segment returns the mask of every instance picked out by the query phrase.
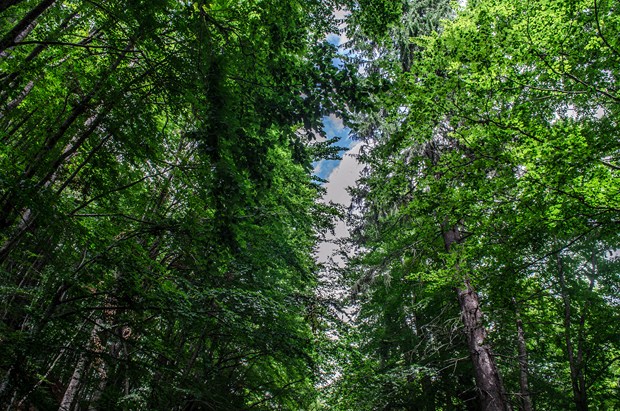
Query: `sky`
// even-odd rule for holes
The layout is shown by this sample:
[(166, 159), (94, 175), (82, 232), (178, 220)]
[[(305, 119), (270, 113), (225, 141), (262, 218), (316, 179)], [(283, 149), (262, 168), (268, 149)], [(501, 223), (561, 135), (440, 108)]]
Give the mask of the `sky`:
[[(340, 152), (342, 160), (325, 160), (315, 164), (315, 174), (325, 180), (326, 193), (322, 200), (326, 202), (332, 202), (346, 206), (350, 206), (351, 198), (347, 191), (347, 187), (354, 186), (359, 176), (362, 166), (355, 160), (362, 143), (351, 138), (351, 130), (343, 125), (343, 120), (333, 115), (323, 118), (324, 130), (328, 138), (339, 137), (339, 141), (335, 145), (347, 148)], [(329, 241), (348, 236), (349, 231), (344, 221), (336, 221), (335, 236), (328, 236), (327, 241), (320, 244), (317, 253), (318, 262), (328, 262), (337, 250), (336, 245)], [(340, 48), (340, 53), (344, 54), (348, 51), (342, 46), (348, 40), (343, 34), (333, 34), (327, 35), (327, 41)], [(346, 13), (342, 11), (336, 11), (336, 18), (343, 19)], [(338, 67), (342, 62), (335, 58), (333, 64)]]
[[(351, 200), (347, 188), (355, 185), (360, 173), (362, 166), (357, 162), (356, 157), (363, 143), (351, 139), (351, 130), (344, 126), (342, 119), (332, 115), (323, 119), (324, 129), (328, 138), (338, 137), (340, 140), (333, 144), (347, 149), (340, 151), (341, 160), (324, 160), (315, 164), (314, 174), (327, 181), (324, 185), (326, 192), (322, 200), (327, 203), (331, 202), (349, 207)], [(336, 221), (335, 236), (329, 235), (326, 242), (319, 245), (317, 254), (319, 262), (328, 262), (336, 251), (336, 246), (329, 241), (348, 236), (349, 231), (344, 221)]]
[[(323, 128), (328, 138), (338, 137), (340, 140), (332, 145), (336, 146), (340, 146), (347, 149), (339, 152), (340, 155), (344, 155), (349, 150), (353, 149), (356, 143), (350, 136), (350, 129), (344, 126), (342, 119), (334, 115), (323, 117)], [(345, 55), (349, 51), (344, 47), (348, 39), (344, 33), (344, 21), (348, 12), (341, 10), (336, 10), (333, 15), (339, 20), (343, 22), (339, 27), (342, 33), (331, 33), (326, 36), (326, 40), (331, 44), (339, 48), (339, 54)], [(328, 180), (335, 169), (339, 167), (341, 162), (340, 160), (325, 160), (315, 164), (315, 174), (322, 179)], [(334, 58), (332, 62), (334, 66), (338, 67), (343, 63), (339, 58)]]
[[(344, 147), (348, 149), (340, 151), (339, 154), (342, 155), (353, 148), (356, 142), (350, 138), (350, 129), (345, 127), (342, 120), (334, 115), (323, 117), (323, 128), (328, 138), (338, 137), (340, 140), (332, 145)], [(325, 160), (315, 164), (315, 174), (322, 179), (328, 180), (333, 171), (340, 165), (340, 160)], [(343, 45), (348, 40), (344, 34), (331, 33), (327, 36), (326, 40), (331, 44), (339, 48), (339, 54), (346, 54), (347, 52)], [(345, 12), (340, 10), (335, 12), (336, 18), (343, 20), (345, 16)], [(340, 59), (336, 58), (331, 62), (334, 66), (339, 67), (343, 64)]]
[[(346, 148), (346, 149), (339, 152), (341, 156), (354, 147), (357, 142), (350, 138), (350, 129), (344, 126), (342, 119), (339, 118), (334, 115), (323, 117), (323, 128), (328, 138), (338, 137), (339, 141), (335, 142), (332, 146), (338, 146)], [(314, 174), (323, 179), (328, 180), (333, 171), (339, 166), (341, 160), (323, 160), (315, 164)]]
[[(351, 197), (347, 191), (347, 187), (354, 186), (356, 181), (359, 177), (362, 165), (356, 161), (355, 157), (363, 144), (359, 143), (343, 154), (343, 159), (334, 168), (328, 178), (328, 182), (325, 184), (326, 192), (322, 200), (326, 202), (332, 202), (346, 206), (349, 206), (351, 202)], [(320, 244), (317, 251), (317, 257), (319, 262), (323, 263), (328, 262), (333, 256), (336, 262), (341, 263), (343, 262), (335, 256), (338, 247), (330, 241), (350, 235), (348, 228), (344, 221), (338, 219), (335, 226), (335, 236), (328, 235), (325, 242)]]

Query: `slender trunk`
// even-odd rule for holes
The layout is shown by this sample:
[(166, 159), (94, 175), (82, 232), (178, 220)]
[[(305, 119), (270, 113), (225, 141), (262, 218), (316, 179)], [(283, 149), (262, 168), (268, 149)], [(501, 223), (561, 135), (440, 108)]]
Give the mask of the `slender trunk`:
[[(23, 102), (23, 101), (28, 95), (32, 90), (34, 86), (34, 81), (28, 82), (24, 88), (16, 98), (9, 102), (3, 110), (4, 113), (8, 113), (16, 107)], [(0, 113), (0, 119), (6, 114)]]
[(192, 370), (200, 352), (203, 350), (204, 342), (205, 337), (207, 333), (206, 327), (202, 332), (198, 340), (191, 356), (182, 374), (183, 378), (187, 378)]
[(526, 340), (522, 321), (519, 314), (519, 310), (516, 311), (517, 317), (516, 323), (518, 344), (518, 355), (520, 375), (519, 381), (520, 383), (520, 391), (521, 403), (523, 411), (531, 411), (533, 410), (529, 387), (528, 379), (529, 373), (528, 369), (529, 367), (527, 353)]
[(7, 371), (4, 376), (0, 385), (0, 403), (7, 403), (8, 398), (12, 387), (13, 376), (15, 372), (15, 365), (12, 365)]
[(113, 63), (107, 71), (101, 77), (90, 92), (75, 106), (69, 116), (60, 126), (56, 133), (47, 138), (42, 148), (35, 157), (30, 167), (28, 167), (24, 173), (24, 178), (29, 178), (33, 176), (38, 169), (39, 164), (44, 158), (56, 145), (66, 132), (80, 116), (86, 112), (92, 105), (93, 98), (101, 92), (105, 82), (111, 73), (116, 70), (122, 61), (133, 46), (133, 41), (130, 41), (123, 51)]
[[(46, 372), (39, 379), (34, 385), (30, 391), (17, 403), (17, 409), (30, 409), (27, 407), (23, 407), (27, 402), (29, 398), (41, 385), (41, 384), (47, 380), (50, 374), (62, 357), (66, 354), (66, 350), (62, 349), (50, 364)], [(69, 342), (69, 344), (73, 343), (74, 338), (76, 337), (79, 332), (79, 330)]]
[(556, 256), (556, 260), (558, 272), (558, 278), (560, 283), (562, 300), (564, 307), (564, 335), (570, 371), (572, 389), (573, 391), (573, 398), (577, 411), (588, 411), (588, 405), (585, 387), (585, 380), (583, 374), (583, 370), (581, 362), (581, 347), (578, 348), (578, 355), (575, 356), (574, 348), (572, 343), (571, 332), (572, 323), (571, 316), (571, 304), (565, 277), (560, 253), (558, 252)]
[[(496, 362), (489, 345), (484, 343), (487, 334), (482, 322), (483, 315), (480, 308), (478, 295), (472, 287), (469, 279), (465, 276), (464, 281), (465, 288), (457, 290), (466, 337), (474, 372), (478, 394), (483, 411), (509, 411), (510, 407), (506, 400), (505, 392)], [(461, 241), (461, 236), (457, 225), (449, 228), (447, 218), (442, 225), (443, 238), (446, 250), (450, 251), (452, 245)]]
[[(38, 110), (38, 108), (34, 108), (33, 110), (28, 112), (20, 119), (13, 124), (11, 121), (7, 126), (8, 130), (5, 136), (0, 139), (0, 142), (4, 144), (9, 144), (11, 141), (11, 137), (21, 129), (31, 118)], [(14, 147), (18, 147), (20, 143), (23, 144), (23, 140), (16, 143), (18, 144), (12, 143)]]
[[(99, 126), (105, 117), (113, 109), (111, 104), (101, 110), (97, 115), (92, 117), (85, 122), (86, 130), (79, 135), (76, 135), (67, 145), (57, 160), (53, 163), (49, 172), (36, 185), (37, 188), (46, 188), (55, 182), (59, 171), (95, 131)], [(13, 248), (33, 224), (37, 215), (33, 215), (29, 209), (24, 211), (22, 220), (13, 234), (9, 236), (5, 242), (0, 247), (0, 264), (4, 262)], [(59, 194), (77, 175), (85, 163), (82, 163), (69, 177), (62, 185), (56, 194)], [(87, 156), (88, 160), (100, 148), (107, 139), (105, 137)]]
[[(9, 74), (8, 73), (1, 76), (3, 77), (0, 83), (0, 100), (4, 99), (8, 92), (9, 87), (13, 87), (15, 81), (25, 69), (29, 68), (29, 63), (33, 60), (44, 50), (48, 47), (47, 44), (43, 43), (36, 46), (25, 58), (23, 67)], [(74, 18), (79, 15), (77, 11), (67, 17), (58, 27), (58, 32), (63, 32), (69, 25)], [(10, 111), (5, 108), (5, 115)], [(49, 38), (45, 41), (52, 41), (52, 38)], [(83, 44), (87, 39), (79, 43)]]
[(30, 209), (25, 209), (21, 214), (21, 218), (19, 224), (14, 233), (10, 235), (4, 243), (0, 247), (0, 264), (4, 263), (7, 259), (12, 248), (18, 243), (21, 238), (28, 230), (31, 226), (34, 220), (34, 216)]
[[(52, 135), (45, 140), (43, 146), (31, 161), (29, 166), (24, 170), (21, 180), (26, 181), (31, 179), (39, 172), (40, 168), (48, 164), (46, 158), (77, 119), (89, 110), (92, 105), (92, 101), (96, 95), (100, 93), (108, 77), (119, 65), (133, 46), (134, 42), (131, 40), (122, 53), (113, 63), (105, 75), (102, 75), (100, 79), (90, 92), (74, 107), (69, 116)], [(4, 197), (2, 206), (0, 210), (0, 230), (6, 229), (12, 226), (15, 220), (15, 211), (19, 206), (16, 204), (13, 193), (9, 192)], [(62, 161), (52, 166), (57, 168), (62, 165)], [(86, 130), (86, 136), (90, 135), (93, 130)], [(49, 174), (46, 174), (45, 180)]]
[(3, 0), (0, 4), (0, 12), (2, 12), (6, 10), (12, 6), (16, 5), (24, 1), (25, 0)]
[[(12, 404), (11, 396), (16, 397), (17, 393), (16, 389), (21, 375), (24, 373), (23, 368), (26, 363), (26, 353), (21, 350), (17, 350), (13, 355), (12, 362), (3, 378), (0, 384), (0, 404)], [(28, 323), (28, 315), (24, 316), (21, 315), (15, 316), (20, 318), (11, 318), (8, 314), (11, 303), (9, 300), (3, 316), (3, 322), (13, 331), (18, 331), (25, 334), (26, 327)], [(37, 326), (33, 326), (29, 331), (26, 337), (29, 341), (34, 341), (38, 332)], [(61, 297), (60, 290), (57, 291), (58, 300), (54, 298), (54, 304), (57, 304)], [(42, 262), (34, 262), (33, 267), (35, 267)], [(9, 359), (5, 357), (5, 362)], [(49, 307), (48, 310), (51, 314)]]
[(88, 119), (85, 123), (86, 130), (80, 134), (75, 136), (66, 146), (60, 156), (53, 163), (45, 177), (40, 180), (37, 184), (37, 187), (47, 187), (48, 185), (56, 180), (56, 176), (59, 170), (77, 151), (84, 143), (96, 130), (112, 109), (113, 104), (109, 104), (108, 106), (103, 108), (98, 114)]
[[(93, 332), (90, 343), (96, 357), (93, 362), (93, 367), (99, 379), (99, 383), (95, 389), (89, 400), (88, 411), (97, 411), (100, 399), (107, 386), (108, 380), (108, 368), (106, 363), (101, 356), (105, 349), (107, 344), (107, 341), (101, 339), (97, 332)], [(106, 316), (108, 323), (113, 323), (116, 314), (116, 310), (109, 310)], [(98, 331), (103, 329), (105, 325), (103, 319), (98, 319), (96, 323), (96, 330)]]
[(72, 182), (85, 166), (89, 164), (92, 158), (105, 144), (113, 135), (109, 134), (102, 138), (97, 145), (90, 150), (83, 160), (75, 169), (65, 180), (56, 191), (56, 195), (59, 196), (66, 187)]
[[(166, 384), (170, 380), (164, 380), (165, 375), (164, 371), (172, 368), (170, 366), (173, 359), (167, 357), (160, 352), (159, 352), (155, 361), (154, 374), (149, 386), (149, 394), (147, 404), (147, 409), (153, 409), (157, 406), (160, 406), (158, 396), (158, 387)], [(162, 343), (174, 346), (173, 336), (174, 332), (174, 322), (167, 322), (166, 332), (162, 339)]]
[(87, 362), (87, 357), (86, 353), (82, 353), (72, 375), (70, 382), (63, 396), (59, 409), (59, 411), (70, 411), (77, 397), (80, 387), (82, 379), (86, 370)]
[[(99, 390), (95, 392), (95, 401), (99, 401), (97, 397), (101, 395), (101, 389), (105, 388), (105, 384), (107, 379), (107, 373), (105, 363), (102, 359), (101, 355), (105, 348), (105, 344), (99, 336), (99, 332), (103, 329), (104, 325), (103, 319), (97, 318), (93, 327), (87, 346), (88, 351), (82, 352), (74, 371), (59, 408), (59, 411), (70, 411), (76, 399), (81, 387), (81, 384), (90, 362), (88, 358), (94, 356), (92, 363), (100, 378)], [(115, 311), (109, 315), (113, 318)], [(88, 350), (93, 353), (90, 356)]]
[(482, 313), (480, 309), (478, 296), (467, 278), (464, 282), (465, 288), (462, 290), (458, 290), (458, 294), (464, 326), (471, 358), (474, 368), (474, 373), (478, 390), (478, 394), (481, 401), (482, 410), (487, 411), (504, 411), (508, 410), (503, 387), (495, 360), (489, 345), (484, 343), (487, 334), (485, 329), (482, 324)]
[[(436, 391), (433, 386), (433, 382), (431, 378), (428, 374), (424, 374), (422, 378), (421, 382), (425, 400), (424, 399), (424, 403), (423, 408), (428, 411), (432, 411), (436, 409), (437, 405)], [(420, 325), (420, 321), (415, 315), (413, 320), (414, 326), (414, 331), (417, 338), (421, 340), (421, 339), (425, 338), (423, 329)], [(408, 364), (409, 366), (412, 361), (412, 359), (409, 355)], [(414, 304), (415, 302), (415, 296), (414, 298)]]
[(35, 23), (37, 18), (56, 2), (54, 0), (43, 0), (20, 21), (14, 26), (12, 30), (5, 35), (0, 41), (0, 57), (7, 48), (14, 46), (21, 39), (31, 30)]

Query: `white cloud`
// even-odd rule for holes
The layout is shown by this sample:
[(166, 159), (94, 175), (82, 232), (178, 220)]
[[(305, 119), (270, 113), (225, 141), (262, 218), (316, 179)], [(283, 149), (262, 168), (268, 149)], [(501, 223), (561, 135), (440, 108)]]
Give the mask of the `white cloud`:
[[(357, 143), (348, 151), (344, 154), (343, 158), (338, 167), (334, 169), (325, 185), (326, 191), (323, 201), (327, 202), (331, 201), (340, 205), (349, 206), (351, 202), (351, 197), (346, 189), (355, 185), (363, 166), (357, 160), (357, 156), (363, 144)], [(335, 231), (335, 236), (329, 235), (326, 242), (319, 245), (317, 252), (317, 257), (319, 262), (328, 262), (334, 255), (337, 250), (337, 246), (332, 241), (347, 237), (349, 233), (348, 227), (344, 221), (340, 220), (336, 222)]]
[(345, 126), (344, 127), (344, 122), (342, 118), (339, 117), (334, 114), (329, 114), (328, 118), (331, 123), (333, 128), (337, 130), (343, 130)]

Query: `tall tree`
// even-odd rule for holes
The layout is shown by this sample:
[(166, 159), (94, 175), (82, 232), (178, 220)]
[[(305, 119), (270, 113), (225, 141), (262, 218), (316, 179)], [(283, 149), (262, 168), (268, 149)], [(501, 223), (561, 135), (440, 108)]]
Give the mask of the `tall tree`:
[[(404, 75), (384, 65), (373, 78), (384, 90), (373, 95), (388, 126), (371, 130), (373, 136), (361, 160), (369, 166), (357, 191), (363, 210), (358, 232), (357, 282), (374, 292), (381, 287), (404, 307), (416, 307), (407, 324), (412, 329), (424, 305), (414, 305), (402, 290), (458, 288), (466, 335), (481, 408), (502, 410), (513, 404), (526, 410), (530, 401), (538, 409), (607, 407), (613, 404), (615, 367), (601, 367), (602, 363), (615, 364), (617, 345), (602, 331), (595, 325), (599, 318), (614, 318), (619, 312), (605, 284), (617, 284), (616, 261), (606, 256), (618, 247), (613, 227), (617, 218), (617, 130), (613, 121), (617, 108), (616, 52), (617, 10), (607, 2), (550, 2), (511, 4), (500, 1), (471, 2), (450, 21), (446, 21), (440, 34), (411, 39), (416, 53)], [(499, 368), (492, 367), (486, 377), (479, 374), (489, 344), (493, 346)], [(424, 363), (429, 356), (409, 349), (417, 363)], [(603, 261), (610, 271), (603, 275), (597, 266)], [(518, 395), (504, 396), (501, 384)], [(379, 334), (375, 330), (364, 337), (376, 341)], [(459, 351), (452, 349), (453, 360), (459, 359)], [(381, 309), (382, 300), (377, 300), (373, 309)], [(463, 373), (464, 381), (471, 380), (471, 374)], [(435, 407), (451, 407), (450, 401)], [(361, 324), (370, 322), (362, 315)]]
[(311, 256), (318, 232), (330, 218), (325, 209), (314, 204), (322, 188), (311, 178), (313, 155), (311, 138), (320, 127), (323, 115), (337, 110), (349, 74), (345, 71), (325, 73), (337, 51), (325, 41), (326, 33), (333, 29), (332, 4), (316, 1), (186, 2), (182, 1), (128, 2), (15, 2), (2, 9), (1, 45), (0, 68), (0, 170), (0, 267), (3, 273), (0, 378), (0, 402), (6, 409), (304, 409), (315, 401), (314, 338), (306, 310), (313, 305), (316, 266)]

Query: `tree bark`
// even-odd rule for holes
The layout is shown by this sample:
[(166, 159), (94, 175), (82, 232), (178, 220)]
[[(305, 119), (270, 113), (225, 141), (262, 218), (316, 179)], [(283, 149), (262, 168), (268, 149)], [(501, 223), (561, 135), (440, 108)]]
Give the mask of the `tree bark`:
[(87, 363), (87, 357), (85, 353), (82, 353), (72, 375), (70, 382), (65, 392), (58, 411), (70, 411), (74, 402), (75, 402), (86, 367)]
[(523, 324), (517, 309), (517, 318), (516, 322), (518, 345), (518, 355), (520, 375), (519, 381), (520, 383), (520, 391), (521, 403), (523, 411), (531, 411), (533, 410), (531, 398), (529, 390), (528, 375), (529, 377), (529, 367), (527, 353), (526, 341)]
[(571, 317), (571, 304), (565, 277), (562, 260), (559, 251), (556, 256), (556, 260), (558, 272), (558, 277), (561, 289), (561, 296), (564, 308), (564, 335), (568, 360), (569, 364), (574, 403), (577, 411), (588, 411), (588, 404), (585, 380), (583, 373), (582, 358), (582, 347), (578, 347), (578, 352), (576, 357), (571, 335), (572, 322)]
[[(99, 80), (94, 86), (92, 90), (75, 106), (68, 117), (52, 135), (48, 136), (40, 150), (35, 154), (22, 174), (23, 181), (31, 180), (40, 170), (43, 166), (51, 167), (43, 181), (43, 185), (47, 177), (62, 165), (65, 158), (61, 155), (60, 160), (49, 165), (46, 159), (61, 139), (78, 118), (92, 108), (94, 98), (101, 92), (107, 78), (121, 63), (129, 51), (133, 48), (134, 42), (130, 41), (123, 51), (113, 63), (107, 72)], [(14, 194), (9, 190), (2, 199), (2, 204), (0, 207), (0, 230), (6, 230), (14, 224), (16, 216), (15, 210), (19, 209), (16, 203)], [(94, 130), (94, 128), (85, 130), (85, 137), (88, 137)], [(79, 140), (82, 144), (84, 139)]]
[[(24, 64), (24, 68), (19, 69), (5, 76), (0, 82), (0, 100), (4, 99), (8, 93), (9, 87), (13, 87), (15, 82), (23, 71), (30, 65)], [(39, 44), (34, 48), (24, 60), (25, 63), (29, 63), (37, 57), (41, 52), (47, 48), (47, 44)], [(63, 32), (69, 25), (74, 18), (79, 15), (77, 11), (70, 15), (62, 22), (58, 28), (58, 32)], [(4, 110), (4, 115), (6, 116), (10, 110), (8, 108)], [(83, 43), (90, 40), (86, 39), (79, 43)], [(50, 41), (53, 39), (49, 39), (46, 41)]]
[[(92, 361), (95, 370), (99, 376), (100, 382), (90, 400), (89, 410), (93, 409), (107, 383), (107, 374), (106, 365), (101, 356), (105, 348), (105, 344), (99, 336), (99, 332), (104, 328), (104, 319), (98, 318), (93, 326), (87, 346), (88, 351), (82, 352), (73, 373), (60, 405), (59, 411), (70, 411), (78, 395), (84, 375), (89, 369), (90, 357), (94, 356), (94, 361)], [(111, 310), (109, 316), (113, 318), (115, 314), (115, 310)], [(87, 354), (89, 350), (93, 353), (91, 355)]]
[(0, 2), (0, 12), (2, 12), (6, 10), (12, 6), (16, 5), (24, 1), (25, 0), (3, 0), (1, 4)]
[(479, 307), (479, 302), (478, 295), (472, 287), (469, 280), (465, 279), (465, 288), (462, 290), (458, 290), (458, 294), (464, 326), (471, 358), (474, 368), (474, 373), (478, 390), (478, 394), (484, 411), (505, 411), (509, 410), (505, 397), (503, 386), (495, 360), (489, 345), (484, 343), (487, 334), (485, 329), (482, 324), (482, 313)]
[(3, 108), (3, 112), (0, 112), (0, 118), (4, 117), (4, 113), (8, 113), (16, 107), (19, 106), (32, 90), (34, 86), (34, 81), (29, 81), (17, 97), (11, 101), (7, 103), (6, 107)]
[(14, 46), (18, 40), (17, 39), (25, 37), (27, 31), (31, 30), (37, 18), (50, 7), (55, 3), (55, 0), (43, 0), (22, 19), (15, 26), (15, 27), (0, 40), (0, 56), (2, 56), (4, 51), (8, 48)]
[[(482, 323), (483, 314), (480, 309), (478, 296), (467, 277), (463, 277), (465, 288), (457, 290), (462, 319), (464, 325), (467, 342), (473, 367), (477, 390), (481, 405), (483, 411), (509, 411), (510, 407), (506, 399), (505, 393), (500, 374), (493, 355), (490, 346), (484, 343), (487, 333)], [(453, 244), (457, 244), (462, 240), (458, 226), (449, 227), (447, 218), (442, 225), (442, 232), (446, 251), (450, 251)]]

